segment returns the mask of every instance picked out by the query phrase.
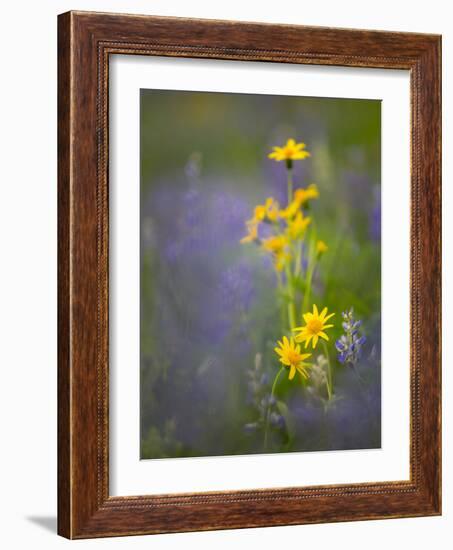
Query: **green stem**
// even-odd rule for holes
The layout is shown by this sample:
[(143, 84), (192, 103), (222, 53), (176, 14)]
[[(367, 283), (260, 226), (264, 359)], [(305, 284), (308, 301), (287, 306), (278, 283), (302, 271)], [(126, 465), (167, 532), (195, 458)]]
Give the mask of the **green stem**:
[(301, 263), (302, 257), (302, 240), (297, 241), (296, 250), (296, 255), (295, 260), (294, 275), (297, 276), (301, 273), (301, 267), (302, 261)]
[[(283, 298), (280, 296), (281, 308), (280, 306), (281, 322), (282, 330), (285, 325), (285, 315), (286, 317), (284, 305)], [(277, 280), (279, 293), (283, 295), (283, 286), (282, 277), (279, 271), (276, 271)]]
[(330, 356), (328, 351), (327, 346), (324, 340), (322, 340), (322, 344), (324, 352), (327, 362), (328, 369), (327, 384), (328, 399), (331, 400), (333, 391), (332, 380), (332, 372), (330, 360)]
[(296, 327), (296, 314), (295, 305), (293, 301), (291, 301), (288, 305), (288, 313), (289, 323), (291, 331)]
[(276, 386), (278, 380), (285, 367), (282, 366), (276, 375), (272, 386), (271, 393), (268, 405), (267, 404), (266, 419), (265, 423), (264, 442), (264, 451), (268, 450), (267, 449), (268, 433), (268, 425), (269, 417), (270, 403), (271, 403), (273, 399)]
[(311, 290), (312, 280), (315, 266), (314, 263), (307, 269), (306, 281), (304, 297), (303, 301), (302, 314), (306, 313), (309, 303), (309, 299), (311, 294)]
[(288, 303), (288, 317), (290, 331), (296, 327), (296, 313), (294, 292), (294, 288), (292, 284), (291, 267), (287, 264), (285, 269), (286, 273), (288, 295), (290, 299)]
[(293, 183), (292, 172), (292, 168), (287, 168), (287, 184), (288, 202), (287, 207), (292, 202), (293, 198)]
[(314, 272), (316, 265), (316, 253), (315, 249), (316, 243), (316, 228), (313, 226), (311, 233), (310, 240), (308, 255), (308, 264), (306, 273), (306, 277), (305, 292), (303, 301), (302, 314), (304, 314), (307, 310), (311, 293), (312, 280)]

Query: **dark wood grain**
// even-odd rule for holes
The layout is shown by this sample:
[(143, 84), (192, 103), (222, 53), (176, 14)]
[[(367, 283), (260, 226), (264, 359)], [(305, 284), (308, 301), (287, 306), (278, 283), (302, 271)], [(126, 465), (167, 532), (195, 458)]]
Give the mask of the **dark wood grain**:
[(70, 182), (70, 72), (69, 58), (70, 44), (68, 38), (70, 31), (70, 16), (67, 14), (59, 18), (58, 47), (58, 532), (71, 536), (70, 525), (71, 509), (70, 440), (71, 434), (70, 411), (70, 323), (69, 251), (70, 216), (69, 218)]
[[(72, 12), (59, 16), (59, 134), (59, 227), (59, 350), (59, 403), (58, 532), (65, 537), (75, 538), (232, 528), (431, 515), (441, 513), (441, 436), (440, 421), (441, 286), (440, 229), (441, 225), (440, 126), (440, 37), (431, 35), (169, 18)], [(110, 54), (154, 55), (364, 67), (410, 70), (411, 79), (411, 428), (410, 481), (192, 494), (125, 497), (109, 497), (108, 466), (108, 64)]]

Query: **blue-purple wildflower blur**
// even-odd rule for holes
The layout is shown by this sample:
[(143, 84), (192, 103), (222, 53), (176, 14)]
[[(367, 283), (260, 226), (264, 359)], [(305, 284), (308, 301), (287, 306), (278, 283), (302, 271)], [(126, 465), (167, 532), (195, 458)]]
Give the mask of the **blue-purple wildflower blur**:
[(349, 311), (341, 313), (343, 320), (342, 325), (344, 332), (335, 344), (338, 354), (338, 359), (341, 363), (356, 366), (360, 358), (362, 351), (362, 349), (366, 342), (366, 337), (361, 332), (361, 328), (362, 322), (359, 320), (355, 320), (353, 314), (353, 310), (352, 307)]

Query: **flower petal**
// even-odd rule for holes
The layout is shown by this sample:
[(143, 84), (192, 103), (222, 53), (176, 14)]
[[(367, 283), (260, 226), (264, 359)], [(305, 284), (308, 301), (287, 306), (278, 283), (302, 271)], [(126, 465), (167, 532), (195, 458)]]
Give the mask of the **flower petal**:
[(308, 379), (308, 375), (306, 371), (303, 367), (298, 367), (298, 369), (297, 369), (300, 374), (303, 378)]
[(306, 147), (306, 144), (302, 142), (300, 143), (295, 144), (295, 148), (298, 150), (303, 149)]

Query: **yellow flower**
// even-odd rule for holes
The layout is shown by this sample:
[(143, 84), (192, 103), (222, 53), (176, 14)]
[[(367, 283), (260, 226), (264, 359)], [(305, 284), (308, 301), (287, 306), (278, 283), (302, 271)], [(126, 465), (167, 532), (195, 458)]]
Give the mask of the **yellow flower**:
[(286, 219), (290, 219), (294, 217), (296, 215), (300, 208), (300, 203), (294, 200), (284, 209), (280, 210), (279, 214), (281, 218)]
[(263, 240), (262, 245), (263, 250), (272, 254), (275, 268), (279, 272), (283, 270), (291, 259), (291, 256), (288, 252), (286, 248), (288, 244), (288, 238), (284, 235), (276, 235)]
[(263, 221), (266, 215), (266, 210), (265, 205), (257, 205), (254, 210), (254, 215), (251, 221)]
[(306, 188), (300, 188), (295, 191), (293, 195), (293, 199), (289, 205), (284, 209), (280, 210), (279, 214), (281, 218), (285, 219), (289, 219), (295, 216), (303, 205), (312, 199), (315, 199), (319, 197), (319, 192), (316, 184), (311, 184)]
[(279, 252), (274, 255), (274, 266), (277, 271), (281, 272), (286, 267), (287, 263), (291, 260), (292, 256), (288, 253), (284, 252)]
[(316, 248), (317, 254), (320, 255), (327, 251), (328, 249), (328, 247), (324, 241), (320, 240), (318, 242), (317, 240)]
[(282, 147), (274, 146), (272, 151), (268, 156), (268, 158), (273, 159), (277, 161), (284, 161), (300, 160), (310, 156), (310, 154), (308, 151), (304, 150), (306, 146), (305, 143), (298, 143), (293, 139), (288, 139), (286, 144)]
[(266, 201), (265, 205), (266, 211), (266, 217), (269, 221), (273, 222), (277, 220), (279, 215), (279, 203), (272, 198), (267, 198)]
[(284, 252), (285, 248), (288, 243), (287, 237), (283, 235), (276, 235), (278, 236), (273, 236), (263, 240), (262, 242), (262, 246), (264, 250), (273, 254), (278, 255)]
[(254, 210), (254, 215), (251, 221), (252, 222), (268, 221), (273, 222), (277, 220), (279, 215), (279, 206), (277, 201), (270, 197), (266, 199), (265, 205), (257, 205)]
[(244, 244), (257, 241), (258, 239), (258, 224), (254, 222), (250, 221), (251, 222), (247, 222), (247, 224), (248, 234), (240, 240), (240, 244)]
[(300, 332), (295, 338), (297, 342), (305, 342), (305, 348), (307, 348), (311, 339), (313, 350), (316, 346), (320, 337), (327, 341), (330, 340), (324, 330), (334, 326), (331, 324), (325, 324), (331, 317), (335, 315), (334, 313), (327, 315), (328, 308), (326, 307), (322, 310), (321, 314), (318, 313), (318, 309), (316, 305), (313, 305), (313, 313), (308, 312), (302, 316), (306, 324), (304, 327), (298, 327), (292, 330)]
[(311, 217), (305, 217), (301, 211), (299, 211), (294, 219), (288, 222), (288, 234), (291, 239), (295, 240), (300, 239), (303, 237), (306, 230), (311, 221)]
[(289, 381), (294, 378), (296, 371), (300, 373), (303, 378), (308, 379), (308, 374), (307, 370), (311, 365), (303, 361), (312, 355), (310, 354), (301, 354), (300, 345), (295, 343), (294, 338), (289, 339), (285, 336), (283, 336), (282, 341), (278, 341), (278, 347), (273, 348), (279, 357), (279, 360), (284, 366), (289, 368)]
[(297, 189), (294, 193), (294, 200), (301, 206), (305, 204), (308, 200), (315, 199), (319, 198), (319, 192), (316, 184), (312, 183), (306, 188), (301, 188)]

